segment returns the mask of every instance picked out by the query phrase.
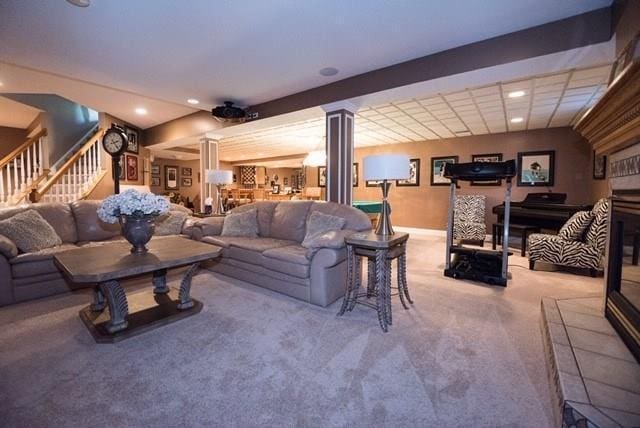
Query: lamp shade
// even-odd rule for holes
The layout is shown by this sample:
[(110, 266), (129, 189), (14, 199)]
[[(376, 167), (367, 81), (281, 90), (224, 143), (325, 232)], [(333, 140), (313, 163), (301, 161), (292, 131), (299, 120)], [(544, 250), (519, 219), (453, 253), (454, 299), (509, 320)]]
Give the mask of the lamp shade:
[(214, 169), (212, 170), (207, 170), (206, 181), (207, 183), (216, 184), (231, 184), (233, 181), (233, 175), (232, 171), (228, 170), (222, 170)]
[(363, 159), (364, 171), (364, 179), (368, 181), (371, 180), (379, 180), (410, 179), (410, 160), (408, 155), (402, 154), (381, 154), (368, 156)]

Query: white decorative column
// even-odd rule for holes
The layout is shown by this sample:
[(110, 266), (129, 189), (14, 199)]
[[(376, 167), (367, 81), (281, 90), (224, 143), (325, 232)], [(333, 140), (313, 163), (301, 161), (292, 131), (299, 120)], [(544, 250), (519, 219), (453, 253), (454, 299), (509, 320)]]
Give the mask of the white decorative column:
[(204, 202), (210, 196), (214, 201), (217, 200), (217, 190), (214, 185), (206, 182), (206, 171), (210, 169), (218, 169), (219, 164), (218, 151), (218, 143), (219, 137), (217, 138), (208, 135), (200, 139), (200, 187), (201, 201), (200, 212), (204, 212)]
[(353, 182), (354, 142), (354, 113), (358, 110), (355, 105), (347, 101), (328, 104), (322, 107), (326, 114), (326, 200), (343, 204), (351, 205), (352, 201)]

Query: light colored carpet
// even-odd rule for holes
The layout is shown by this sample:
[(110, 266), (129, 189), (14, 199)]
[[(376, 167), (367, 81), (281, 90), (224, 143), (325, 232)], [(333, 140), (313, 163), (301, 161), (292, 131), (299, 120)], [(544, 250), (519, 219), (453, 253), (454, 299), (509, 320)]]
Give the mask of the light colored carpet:
[[(551, 403), (539, 328), (540, 296), (559, 297), (602, 292), (602, 280), (558, 272), (529, 272), (526, 260), (515, 255), (512, 259), (512, 280), (506, 289), (443, 278), (444, 238), (412, 236), (409, 247), (409, 286), (416, 305), (406, 312), (394, 298), (394, 323), (389, 333), (381, 333), (374, 310), (361, 306), (342, 317), (336, 317), (340, 302), (323, 309), (253, 286), (205, 271), (194, 278), (193, 295), (206, 304), (201, 314), (114, 345), (96, 345), (77, 316), (78, 310), (90, 300), (87, 293), (68, 294), (0, 309), (0, 425), (4, 427), (129, 426), (302, 426), (551, 426)], [(133, 291), (150, 293), (150, 287)]]

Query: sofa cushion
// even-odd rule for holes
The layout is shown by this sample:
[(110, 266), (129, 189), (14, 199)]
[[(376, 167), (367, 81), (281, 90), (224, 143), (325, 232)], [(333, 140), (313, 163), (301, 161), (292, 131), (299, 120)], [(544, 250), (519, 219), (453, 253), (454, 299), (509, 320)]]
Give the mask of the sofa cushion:
[(301, 243), (305, 236), (307, 215), (312, 203), (311, 201), (284, 201), (277, 204), (273, 216), (271, 224), (270, 237), (278, 239), (292, 240)]
[(202, 242), (205, 242), (225, 248), (232, 246), (262, 252), (270, 249), (292, 245), (294, 241), (258, 237), (258, 238), (239, 237), (217, 236), (207, 237), (203, 238)]
[(253, 209), (248, 211), (231, 213), (225, 217), (222, 229), (221, 236), (252, 237), (258, 237), (257, 209)]
[(603, 253), (594, 246), (578, 241), (572, 241), (564, 239), (557, 235), (535, 234), (531, 234), (528, 239), (529, 257), (530, 261), (540, 261), (553, 264), (584, 268), (600, 269), (601, 265)]
[(594, 218), (587, 231), (585, 237), (585, 242), (593, 246), (603, 253), (606, 245), (608, 212), (609, 208), (609, 201), (605, 198), (601, 198), (595, 205), (592, 211)]
[(181, 233), (183, 225), (188, 217), (187, 213), (180, 211), (171, 211), (163, 215), (159, 216), (155, 223), (155, 229), (154, 236), (158, 236), (177, 235)]
[(593, 214), (589, 211), (578, 211), (572, 215), (572, 217), (563, 225), (558, 234), (561, 238), (573, 241), (581, 241), (585, 233), (593, 219)]
[(345, 219), (340, 217), (322, 213), (314, 210), (308, 217), (306, 224), (306, 233), (302, 245), (311, 241), (316, 237), (333, 230), (341, 230), (345, 223)]
[(270, 237), (271, 221), (272, 223), (273, 214), (278, 203), (277, 201), (259, 201), (254, 203), (243, 205), (235, 208), (230, 212), (234, 213), (243, 212), (253, 209), (257, 209), (258, 230), (259, 236), (266, 237)]
[(121, 234), (120, 224), (112, 224), (106, 223), (100, 220), (97, 215), (97, 210), (102, 201), (94, 200), (80, 200), (71, 203), (71, 208), (75, 219), (78, 237), (78, 241), (100, 241), (108, 239)]
[(18, 256), (18, 250), (13, 241), (2, 235), (0, 235), (0, 254), (7, 258), (12, 258)]
[(53, 228), (36, 210), (27, 210), (7, 219), (0, 221), (0, 234), (5, 236), (14, 243), (19, 250), (26, 253), (56, 246), (62, 244), (62, 241)]
[(310, 261), (306, 256), (307, 249), (298, 244), (267, 250), (262, 253), (262, 265), (264, 268), (301, 278), (309, 278), (309, 271)]
[(64, 243), (75, 243), (77, 240), (76, 224), (69, 204), (56, 202), (57, 203), (36, 203), (23, 206), (8, 208), (4, 209), (0, 209), (0, 220), (11, 217), (18, 213), (23, 212), (29, 209), (34, 209), (52, 226)]
[(344, 218), (345, 220), (344, 228), (357, 231), (371, 230), (371, 221), (367, 215), (360, 210), (350, 206), (333, 202), (325, 202), (317, 201), (312, 203), (309, 213), (318, 212)]
[(78, 248), (78, 246), (71, 244), (63, 244), (58, 246), (19, 255), (9, 260), (11, 266), (12, 276), (15, 278), (23, 278), (59, 272), (59, 270), (55, 264), (53, 259), (54, 255), (60, 252)]

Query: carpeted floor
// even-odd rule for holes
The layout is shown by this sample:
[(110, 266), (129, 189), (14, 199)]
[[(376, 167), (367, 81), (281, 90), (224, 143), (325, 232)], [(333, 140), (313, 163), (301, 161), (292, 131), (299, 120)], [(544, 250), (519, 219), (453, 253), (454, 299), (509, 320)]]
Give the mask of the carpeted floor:
[[(407, 312), (394, 300), (394, 323), (389, 334), (382, 333), (373, 310), (360, 306), (343, 317), (336, 317), (340, 301), (328, 308), (319, 308), (270, 291), (208, 272), (195, 276), (192, 294), (206, 304), (201, 314), (114, 345), (96, 345), (76, 314), (91, 299), (87, 293), (68, 294), (0, 309), (0, 427), (163, 426), (304, 426), (551, 426), (551, 402), (539, 327), (540, 297), (600, 294), (603, 280), (557, 272), (529, 272), (526, 260), (516, 255), (511, 258), (513, 279), (506, 289), (443, 278), (444, 238), (412, 235), (409, 247), (409, 287), (416, 304)], [(133, 291), (149, 293), (149, 288)]]

